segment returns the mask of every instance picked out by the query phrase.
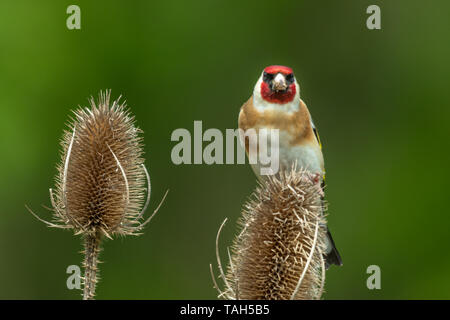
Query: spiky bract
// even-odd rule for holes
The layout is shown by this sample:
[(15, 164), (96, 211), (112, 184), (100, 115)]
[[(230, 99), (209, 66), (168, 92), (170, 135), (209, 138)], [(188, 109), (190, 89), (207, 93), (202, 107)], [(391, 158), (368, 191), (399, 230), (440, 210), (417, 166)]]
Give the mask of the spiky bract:
[(224, 297), (234, 299), (253, 299), (276, 300), (299, 299), (316, 299), (320, 297), (324, 282), (324, 253), (326, 235), (323, 227), (326, 222), (323, 215), (324, 208), (321, 199), (322, 192), (317, 177), (303, 170), (299, 171), (293, 169), (286, 172), (282, 172), (279, 177), (271, 177), (262, 182), (253, 194), (253, 198), (246, 204), (240, 222), (241, 232), (235, 239), (232, 249), (232, 254), (225, 282), (228, 288), (222, 293)]

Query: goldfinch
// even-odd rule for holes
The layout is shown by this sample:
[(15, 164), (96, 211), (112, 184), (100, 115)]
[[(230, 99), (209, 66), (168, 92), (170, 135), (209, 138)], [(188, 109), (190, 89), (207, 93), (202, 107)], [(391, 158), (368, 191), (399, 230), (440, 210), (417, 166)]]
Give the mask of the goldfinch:
[[(264, 69), (254, 88), (253, 94), (250, 98), (241, 108), (239, 116), (239, 128), (245, 132), (249, 129), (253, 129), (257, 132), (261, 129), (278, 129), (279, 137), (278, 145), (280, 169), (290, 169), (295, 162), (298, 168), (302, 168), (319, 175), (323, 187), (325, 174), (324, 161), (319, 136), (306, 105), (300, 98), (300, 88), (296, 80), (292, 69), (285, 66), (273, 65)], [(342, 265), (342, 261), (327, 226), (323, 226), (327, 231), (327, 249), (325, 255), (327, 269), (331, 264)], [(260, 177), (260, 164), (253, 164), (252, 166), (257, 176)], [(248, 140), (245, 144), (247, 156), (249, 151)]]

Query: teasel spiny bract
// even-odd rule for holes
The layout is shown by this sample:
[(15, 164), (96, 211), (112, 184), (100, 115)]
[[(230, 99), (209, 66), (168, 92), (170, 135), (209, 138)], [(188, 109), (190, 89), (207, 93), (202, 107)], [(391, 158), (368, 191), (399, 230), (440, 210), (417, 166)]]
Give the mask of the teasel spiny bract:
[(99, 94), (98, 105), (91, 96), (90, 106), (76, 110), (63, 135), (61, 142), (62, 151), (61, 160), (57, 167), (56, 190), (50, 189), (50, 197), (54, 214), (54, 221), (50, 222), (43, 220), (33, 213), (39, 220), (52, 227), (74, 230), (75, 234), (83, 235), (85, 260), (83, 264), (85, 269), (83, 299), (94, 299), (97, 279), (97, 266), (101, 240), (104, 236), (111, 239), (115, 235), (139, 235), (144, 226), (152, 219), (163, 201), (159, 205), (149, 218), (143, 221), (143, 215), (149, 203), (151, 190), (150, 177), (144, 165), (142, 133), (134, 124), (134, 119), (126, 108), (126, 103), (119, 103), (120, 97), (110, 104), (110, 90)]
[(295, 170), (295, 166), (290, 170), (284, 171), (276, 176), (271, 176), (261, 182), (244, 208), (240, 221), (240, 232), (233, 242), (232, 253), (228, 250), (229, 263), (227, 273), (223, 272), (218, 247), (218, 239), (226, 220), (222, 224), (216, 237), (216, 252), (219, 271), (225, 287), (220, 289), (215, 279), (211, 264), (210, 269), (214, 284), (219, 293), (219, 298), (251, 300), (301, 300), (320, 299), (323, 291), (325, 276), (325, 263), (323, 255), (325, 251), (326, 242), (325, 219), (324, 215), (325, 205), (321, 199), (323, 194), (318, 177), (304, 170)]

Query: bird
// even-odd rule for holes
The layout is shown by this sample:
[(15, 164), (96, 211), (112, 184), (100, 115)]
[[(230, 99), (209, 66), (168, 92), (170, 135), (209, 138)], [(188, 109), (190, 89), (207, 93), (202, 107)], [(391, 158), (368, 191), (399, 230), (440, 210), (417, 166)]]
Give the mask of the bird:
[[(306, 104), (300, 97), (300, 87), (296, 79), (292, 68), (280, 65), (271, 65), (264, 69), (255, 86), (252, 95), (243, 105), (240, 110), (238, 123), (241, 134), (252, 128), (257, 132), (263, 129), (269, 130), (278, 129), (279, 170), (292, 168), (295, 164), (297, 168), (301, 168), (319, 176), (322, 189), (321, 200), (324, 201), (325, 172), (321, 141), (317, 130)], [(328, 227), (324, 225), (326, 232), (326, 249), (324, 256), (327, 270), (332, 264), (342, 266), (342, 260)], [(261, 164), (257, 162), (252, 164), (252, 168), (259, 179), (264, 179), (260, 172)], [(249, 142), (247, 137), (241, 137), (249, 159)]]

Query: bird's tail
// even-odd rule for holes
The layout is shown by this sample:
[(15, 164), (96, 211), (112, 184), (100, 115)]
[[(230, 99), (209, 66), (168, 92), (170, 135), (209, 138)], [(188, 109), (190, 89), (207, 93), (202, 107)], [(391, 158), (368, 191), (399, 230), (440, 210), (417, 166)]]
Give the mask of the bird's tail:
[(330, 265), (334, 264), (338, 266), (342, 266), (342, 260), (340, 255), (335, 245), (334, 241), (330, 232), (328, 228), (327, 229), (327, 253), (323, 256), (325, 256), (325, 259), (326, 269), (328, 269)]

